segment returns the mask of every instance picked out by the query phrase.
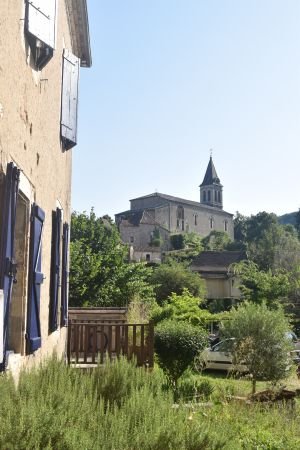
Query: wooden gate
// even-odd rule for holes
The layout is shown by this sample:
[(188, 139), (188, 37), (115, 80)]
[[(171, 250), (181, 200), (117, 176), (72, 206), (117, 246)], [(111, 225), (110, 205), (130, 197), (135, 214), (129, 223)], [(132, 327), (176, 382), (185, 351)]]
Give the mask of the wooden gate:
[(79, 320), (69, 320), (68, 335), (68, 346), (67, 355), (69, 364), (84, 365), (103, 363), (106, 357), (112, 359), (123, 355), (130, 359), (135, 356), (138, 366), (142, 366), (153, 367), (154, 349), (154, 328), (153, 323), (143, 324), (125, 324), (121, 322), (117, 323), (106, 322), (94, 320), (85, 321)]

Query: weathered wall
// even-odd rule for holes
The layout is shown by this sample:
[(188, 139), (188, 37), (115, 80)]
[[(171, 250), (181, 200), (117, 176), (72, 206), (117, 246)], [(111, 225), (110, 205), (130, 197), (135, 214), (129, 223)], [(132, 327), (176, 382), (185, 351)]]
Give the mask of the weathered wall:
[[(40, 317), (41, 317), (42, 346), (31, 359), (37, 360), (40, 356), (48, 353), (55, 347), (60, 354), (64, 351), (65, 346), (66, 328), (62, 328), (48, 336), (48, 322), (51, 240), (51, 212), (60, 204), (63, 210), (64, 221), (70, 221), (71, 195), (71, 151), (64, 151), (61, 146), (60, 135), (61, 88), (62, 78), (62, 56), (64, 47), (72, 49), (64, 0), (58, 1), (56, 50), (53, 57), (40, 73), (35, 69), (30, 56), (30, 51), (24, 32), (24, 19), (25, 9), (23, 0), (1, 0), (0, 5), (0, 149), (0, 167), (5, 171), (7, 162), (14, 161), (30, 184), (32, 195), (30, 202), (35, 201), (46, 213), (42, 242), (42, 270), (46, 277), (41, 289)], [(25, 299), (28, 292), (23, 292)], [(24, 284), (26, 291), (27, 279)]]

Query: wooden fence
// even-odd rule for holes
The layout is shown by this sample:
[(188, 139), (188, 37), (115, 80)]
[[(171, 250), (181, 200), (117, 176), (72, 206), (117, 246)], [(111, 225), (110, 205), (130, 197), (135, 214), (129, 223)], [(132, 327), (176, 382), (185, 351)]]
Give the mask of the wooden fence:
[(141, 366), (153, 367), (154, 349), (154, 328), (153, 323), (143, 324), (126, 324), (121, 321), (112, 323), (104, 321), (92, 320), (85, 321), (79, 320), (70, 320), (68, 330), (68, 344), (67, 355), (69, 364), (84, 365), (103, 363), (106, 357), (112, 359), (123, 355), (130, 359), (135, 356), (138, 365)]

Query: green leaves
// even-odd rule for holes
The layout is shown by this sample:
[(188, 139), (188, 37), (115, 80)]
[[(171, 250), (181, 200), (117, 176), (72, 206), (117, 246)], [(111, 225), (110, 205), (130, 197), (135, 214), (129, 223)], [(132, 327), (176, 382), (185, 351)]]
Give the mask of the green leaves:
[(128, 251), (127, 247), (122, 243), (116, 226), (108, 216), (97, 218), (92, 208), (90, 214), (73, 212), (72, 216), (71, 237), (70, 249), (71, 255), (70, 278), (70, 305), (75, 306), (89, 305), (94, 306), (127, 306), (133, 298), (153, 299), (153, 289), (148, 282), (152, 270), (142, 264), (135, 264), (126, 262)]

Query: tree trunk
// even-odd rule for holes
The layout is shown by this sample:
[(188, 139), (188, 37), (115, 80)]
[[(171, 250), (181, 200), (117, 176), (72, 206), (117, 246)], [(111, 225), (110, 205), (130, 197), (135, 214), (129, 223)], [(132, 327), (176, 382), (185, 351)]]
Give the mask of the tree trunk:
[(254, 377), (252, 380), (252, 394), (255, 394), (256, 390), (256, 380)]

